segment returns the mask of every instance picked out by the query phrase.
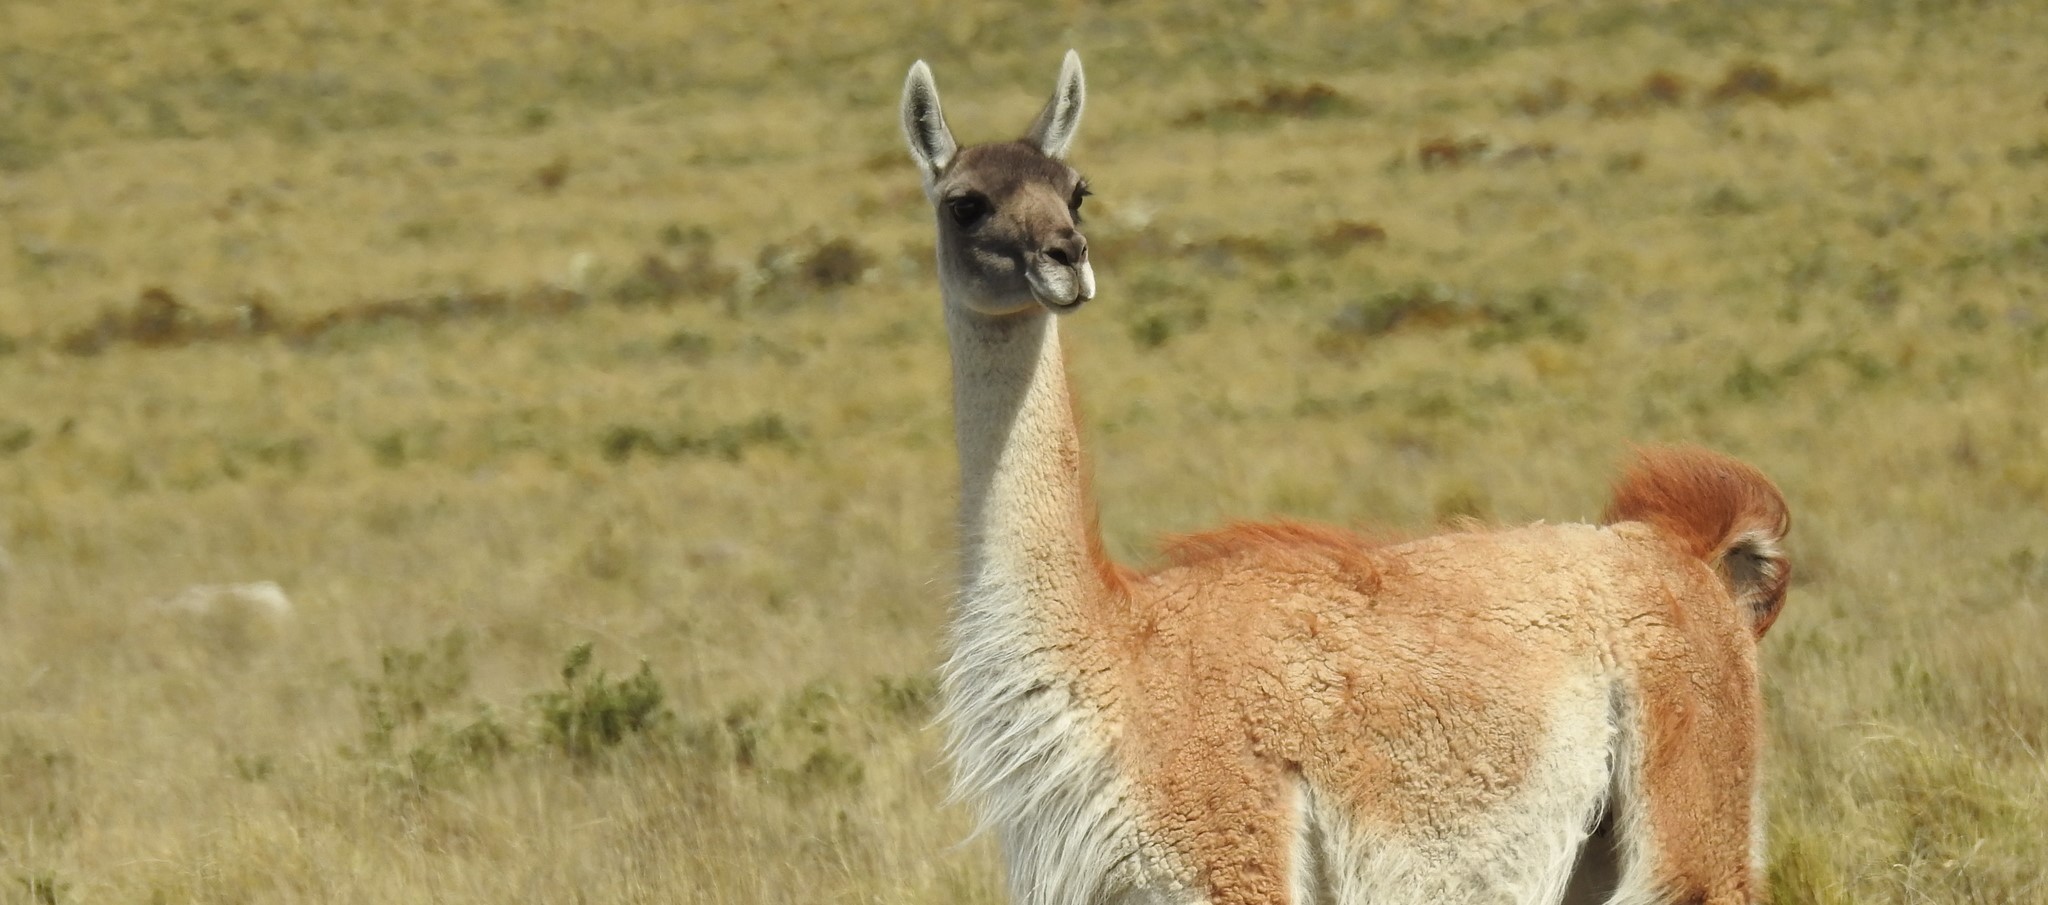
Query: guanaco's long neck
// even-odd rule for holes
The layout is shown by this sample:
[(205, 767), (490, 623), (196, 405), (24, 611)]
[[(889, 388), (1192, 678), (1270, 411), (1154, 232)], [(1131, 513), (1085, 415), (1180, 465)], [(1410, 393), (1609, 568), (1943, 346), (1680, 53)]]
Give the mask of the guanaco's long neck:
[(956, 434), (962, 470), (961, 518), (965, 605), (976, 606), (978, 600), (1015, 600), (1033, 608), (1027, 619), (1058, 619), (1115, 596), (1113, 573), (1104, 556), (1087, 487), (1087, 476), (1055, 318), (1042, 310), (997, 319), (946, 306), (952, 353)]

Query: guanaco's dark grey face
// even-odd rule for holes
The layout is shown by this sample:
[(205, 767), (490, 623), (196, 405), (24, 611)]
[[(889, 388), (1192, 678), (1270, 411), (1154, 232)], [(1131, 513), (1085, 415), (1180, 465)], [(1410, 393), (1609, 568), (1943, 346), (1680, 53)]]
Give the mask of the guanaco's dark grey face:
[(1084, 86), (1078, 54), (1068, 52), (1057, 90), (1023, 139), (959, 149), (945, 123), (930, 71), (921, 60), (912, 67), (905, 89), (902, 110), (905, 132), (936, 216), (940, 275), (948, 302), (985, 315), (1014, 314), (1038, 305), (1058, 313), (1073, 310), (1094, 296), (1094, 278), (1085, 237), (1080, 230), (1082, 201), (1089, 195), (1085, 179), (1063, 161), (1082, 113)]

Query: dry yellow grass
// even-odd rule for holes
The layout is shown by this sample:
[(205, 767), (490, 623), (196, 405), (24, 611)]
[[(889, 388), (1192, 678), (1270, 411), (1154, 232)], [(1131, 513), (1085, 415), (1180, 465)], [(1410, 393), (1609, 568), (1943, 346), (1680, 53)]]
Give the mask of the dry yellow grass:
[[(860, 0), (825, 13), (784, 4), (490, 2), (230, 5), (161, 1), (94, 6), (16, 1), (0, 15), (0, 541), (14, 561), (0, 576), (0, 901), (996, 902), (994, 854), (944, 796), (928, 683), (949, 591), (952, 469), (943, 345), (923, 207), (896, 131), (895, 96), (911, 58), (933, 60), (962, 137), (1000, 137), (1023, 125), (1069, 44), (1084, 51), (1094, 94), (1076, 158), (1089, 173), (1102, 300), (1068, 322), (1113, 547), (1141, 558), (1153, 534), (1270, 513), (1418, 530), (1445, 516), (1568, 520), (1598, 513), (1609, 468), (1631, 441), (1697, 440), (1758, 462), (1791, 497), (1798, 585), (1766, 647), (1773, 743), (1768, 792), (1779, 902), (2048, 902), (2048, 193), (2048, 17), (2020, 3), (1959, 11), (1931, 3), (1414, 5), (1075, 3), (1010, 11)], [(277, 580), (296, 603), (290, 619), (169, 613), (152, 603), (193, 583)], [(568, 744), (549, 717), (649, 716), (615, 746)], [(610, 678), (558, 699), (564, 655), (587, 641)], [(665, 693), (665, 717), (616, 684), (644, 659)]]

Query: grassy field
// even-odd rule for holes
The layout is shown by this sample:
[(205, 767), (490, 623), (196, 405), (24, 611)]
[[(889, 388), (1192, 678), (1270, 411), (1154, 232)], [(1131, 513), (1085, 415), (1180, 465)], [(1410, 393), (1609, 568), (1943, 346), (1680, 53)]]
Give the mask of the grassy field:
[[(994, 851), (953, 804), (929, 719), (951, 567), (952, 444), (929, 219), (897, 130), (896, 93), (913, 58), (932, 61), (956, 132), (971, 141), (1021, 132), (1070, 45), (1086, 56), (1092, 94), (1076, 157), (1097, 188), (1089, 209), (1101, 299), (1066, 323), (1113, 550), (1142, 561), (1157, 534), (1275, 513), (1414, 532), (1465, 514), (1505, 522), (1592, 518), (1630, 441), (1696, 441), (1746, 457), (1779, 480), (1793, 505), (1797, 584), (1766, 645), (1772, 874), (1780, 903), (2048, 903), (2048, 191), (2048, 14), (2024, 4), (1845, 3), (1077, 3), (994, 9), (853, 0), (826, 13), (783, 2), (64, 3), (18, 0), (0, 6), (0, 539), (0, 902), (371, 902), (996, 903)], [(277, 581), (290, 611), (226, 593), (175, 595), (192, 585)]]

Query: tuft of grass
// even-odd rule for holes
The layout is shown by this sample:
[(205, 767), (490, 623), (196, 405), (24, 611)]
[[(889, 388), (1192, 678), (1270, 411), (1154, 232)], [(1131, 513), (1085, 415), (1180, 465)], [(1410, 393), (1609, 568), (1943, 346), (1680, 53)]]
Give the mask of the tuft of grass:
[(5, 792), (10, 807), (0, 817), (0, 832), (13, 839), (37, 838), (47, 842), (65, 840), (79, 827), (80, 809), (77, 757), (70, 752), (29, 736), (10, 731), (0, 742), (0, 790)]
[(22, 901), (36, 905), (57, 905), (70, 901), (70, 884), (63, 881), (53, 871), (32, 871), (18, 874), (16, 878), (19, 892), (23, 897)]

